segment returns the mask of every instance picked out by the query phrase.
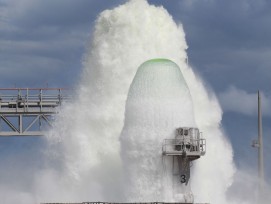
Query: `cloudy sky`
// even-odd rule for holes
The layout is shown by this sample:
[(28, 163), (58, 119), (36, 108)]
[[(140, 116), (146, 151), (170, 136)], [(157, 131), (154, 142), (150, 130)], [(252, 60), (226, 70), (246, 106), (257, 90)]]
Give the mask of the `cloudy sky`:
[[(215, 92), (221, 103), (224, 112), (222, 124), (226, 133), (233, 145), (236, 165), (240, 168), (257, 169), (257, 151), (251, 147), (251, 140), (257, 137), (257, 89), (261, 90), (263, 100), (264, 130), (266, 173), (270, 177), (271, 167), (269, 154), (271, 154), (271, 98), (271, 40), (271, 2), (267, 0), (227, 0), (149, 0), (150, 4), (161, 5), (166, 8), (176, 21), (183, 24), (188, 45), (189, 63), (204, 80), (207, 86)], [(82, 67), (81, 62), (90, 38), (96, 16), (104, 9), (109, 9), (126, 1), (123, 0), (22, 0), (0, 0), (0, 87), (43, 87), (48, 85), (52, 87), (73, 87), (78, 83)], [(34, 151), (43, 145), (38, 143), (34, 147), (28, 144), (35, 139), (1, 138), (0, 151), (1, 155), (5, 155), (6, 160), (11, 157), (22, 156), (21, 151)]]

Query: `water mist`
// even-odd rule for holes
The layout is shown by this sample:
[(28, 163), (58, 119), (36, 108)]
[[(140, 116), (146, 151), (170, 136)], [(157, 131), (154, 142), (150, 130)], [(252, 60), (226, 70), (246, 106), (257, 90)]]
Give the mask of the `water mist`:
[[(195, 124), (203, 133), (208, 143), (206, 156), (198, 161), (194, 162), (191, 187), (195, 197), (195, 202), (226, 203), (226, 198), (225, 194), (232, 181), (234, 170), (232, 159), (232, 149), (220, 128), (222, 113), (215, 96), (207, 91), (200, 79), (186, 63), (187, 56), (186, 52), (187, 46), (183, 29), (181, 24), (176, 24), (164, 8), (150, 5), (146, 0), (132, 0), (111, 10), (105, 10), (97, 18), (93, 35), (88, 51), (84, 58), (82, 78), (77, 91), (77, 102), (71, 105), (67, 105), (58, 117), (53, 130), (48, 134), (47, 169), (34, 175), (34, 180), (32, 184), (32, 194), (23, 195), (29, 199), (25, 203), (50, 202), (117, 201), (141, 201), (140, 195), (134, 194), (131, 198), (124, 197), (124, 189), (135, 188), (124, 184), (130, 180), (122, 182), (123, 175), (129, 173), (123, 172), (119, 138), (124, 124), (125, 104), (129, 88), (139, 66), (145, 61), (155, 58), (168, 58), (177, 64), (190, 92), (189, 107), (193, 107), (194, 120), (176, 116), (173, 112), (180, 113), (182, 109), (183, 99), (179, 97), (181, 91), (175, 90), (167, 101), (170, 105), (160, 113), (169, 119), (169, 123), (155, 129), (153, 125), (158, 121), (154, 121), (150, 127), (147, 123), (143, 130), (134, 129), (136, 135), (142, 139), (128, 142), (137, 151), (135, 145), (142, 141), (155, 138), (160, 143), (162, 138), (173, 135), (173, 126), (177, 126)], [(169, 188), (164, 193), (160, 199), (174, 201)], [(136, 121), (130, 120), (127, 112), (123, 132)], [(138, 106), (137, 108), (139, 119), (148, 106), (142, 109)], [(151, 191), (161, 190), (161, 184), (157, 183)], [(132, 100), (133, 94), (128, 96), (127, 107)], [(155, 114), (156, 110), (147, 117), (152, 115), (158, 118)], [(155, 178), (149, 175), (146, 180)], [(168, 80), (169, 85), (175, 80)], [(126, 166), (127, 171), (133, 166)], [(145, 193), (137, 188), (137, 192)], [(143, 167), (148, 171), (148, 166)], [(148, 118), (148, 122), (152, 121)]]
[(144, 202), (153, 202), (157, 201), (172, 202), (193, 202), (191, 194), (190, 185), (181, 184), (179, 174), (173, 176), (173, 162), (172, 158), (162, 157), (162, 145), (164, 139), (174, 139), (176, 127), (195, 127), (193, 106), (189, 90), (181, 72), (179, 68), (174, 62), (164, 59), (154, 59), (146, 62), (140, 66), (132, 83), (129, 91), (126, 106), (124, 127), (121, 136), (121, 156), (123, 159), (123, 164), (125, 179), (125, 187), (124, 194), (129, 202), (137, 201)]
[[(61, 130), (54, 130), (54, 136), (50, 137), (53, 141), (56, 135), (60, 135), (62, 150), (64, 154), (59, 157), (64, 163), (63, 177), (68, 175), (75, 180), (79, 190), (71, 191), (81, 196), (85, 190), (83, 198), (88, 198), (92, 200), (123, 200), (121, 191), (116, 193), (113, 189), (121, 189), (122, 187), (115, 188), (121, 181), (122, 173), (121, 167), (119, 137), (123, 126), (125, 103), (130, 85), (139, 65), (146, 60), (154, 58), (166, 58), (175, 62), (180, 68), (191, 94), (195, 118), (195, 123), (203, 133), (208, 142), (207, 156), (195, 162), (192, 174), (192, 189), (194, 193), (196, 202), (226, 203), (225, 193), (231, 183), (234, 170), (232, 159), (232, 150), (230, 145), (220, 129), (220, 124), (222, 112), (216, 98), (205, 89), (201, 81), (186, 63), (187, 56), (186, 51), (187, 46), (183, 29), (181, 24), (176, 24), (164, 8), (150, 5), (144, 0), (133, 0), (112, 10), (103, 11), (98, 17), (89, 50), (85, 57), (82, 79), (78, 92), (78, 103), (73, 111), (71, 109), (63, 113), (62, 118), (65, 122), (60, 122)], [(166, 134), (172, 134), (172, 130), (166, 133), (167, 129), (160, 128), (159, 132)], [(184, 118), (181, 122), (179, 117), (174, 124), (187, 122)], [(66, 120), (71, 112), (73, 117)], [(91, 193), (90, 189), (95, 189), (95, 193)]]

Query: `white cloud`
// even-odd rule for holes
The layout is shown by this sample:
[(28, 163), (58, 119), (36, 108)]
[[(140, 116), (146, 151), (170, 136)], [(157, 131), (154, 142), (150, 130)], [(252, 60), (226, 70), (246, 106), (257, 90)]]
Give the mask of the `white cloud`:
[[(230, 86), (226, 91), (219, 94), (218, 95), (219, 100), (224, 111), (229, 111), (234, 112), (241, 113), (245, 115), (257, 115), (258, 107), (258, 100), (257, 93), (249, 93), (244, 90), (239, 89), (233, 86)], [(265, 93), (261, 92), (262, 110), (262, 114), (265, 116), (271, 116), (271, 97), (266, 95)]]

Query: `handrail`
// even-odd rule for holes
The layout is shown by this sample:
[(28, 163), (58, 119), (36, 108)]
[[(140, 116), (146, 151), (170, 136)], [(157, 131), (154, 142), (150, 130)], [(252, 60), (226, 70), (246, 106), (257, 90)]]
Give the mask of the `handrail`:
[(5, 91), (12, 90), (72, 90), (69, 88), (0, 88), (0, 91), (4, 91), (3, 90)]
[(177, 139), (165, 139), (163, 143), (162, 148), (163, 153), (165, 153), (175, 151), (182, 151), (195, 152), (199, 152), (203, 154), (205, 154), (206, 150), (206, 140), (201, 138), (199, 139), (194, 139), (190, 138), (188, 139), (184, 138), (181, 138)]
[(27, 113), (29, 109), (33, 107), (38, 108), (42, 111), (43, 107), (47, 107), (54, 108), (61, 105), (63, 101), (67, 101), (71, 99), (71, 97), (67, 92), (71, 89), (63, 88), (0, 88), (0, 110), (6, 109), (14, 109), (18, 110), (19, 109), (24, 109)]

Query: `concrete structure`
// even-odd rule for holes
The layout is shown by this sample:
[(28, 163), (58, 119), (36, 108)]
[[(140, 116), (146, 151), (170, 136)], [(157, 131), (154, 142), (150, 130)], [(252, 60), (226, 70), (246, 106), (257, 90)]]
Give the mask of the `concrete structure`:
[(0, 88), (0, 136), (39, 136), (44, 135), (43, 131), (46, 127), (51, 126), (53, 115), (58, 113), (59, 108), (63, 102), (71, 99), (67, 93), (68, 90), (63, 88), (14, 88), (6, 89)]

